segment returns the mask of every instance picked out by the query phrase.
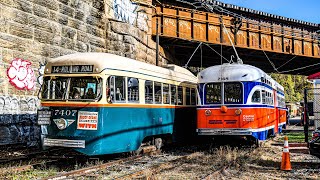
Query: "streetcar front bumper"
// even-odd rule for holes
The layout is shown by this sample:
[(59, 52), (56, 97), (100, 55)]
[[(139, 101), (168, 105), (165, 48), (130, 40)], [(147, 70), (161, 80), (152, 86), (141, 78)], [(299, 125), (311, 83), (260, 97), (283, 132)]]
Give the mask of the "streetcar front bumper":
[(252, 129), (234, 129), (231, 128), (227, 129), (198, 129), (196, 130), (199, 136), (200, 135), (252, 135)]
[(44, 138), (43, 145), (43, 146), (54, 147), (64, 147), (81, 148), (85, 148), (85, 141), (83, 140), (74, 140), (60, 139), (56, 139)]

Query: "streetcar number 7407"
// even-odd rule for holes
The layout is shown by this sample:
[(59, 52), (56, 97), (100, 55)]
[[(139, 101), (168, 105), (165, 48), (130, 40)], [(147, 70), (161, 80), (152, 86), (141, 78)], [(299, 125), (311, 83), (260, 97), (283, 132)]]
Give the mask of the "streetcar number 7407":
[(54, 115), (56, 116), (60, 115), (61, 116), (75, 116), (77, 111), (78, 110), (55, 110)]

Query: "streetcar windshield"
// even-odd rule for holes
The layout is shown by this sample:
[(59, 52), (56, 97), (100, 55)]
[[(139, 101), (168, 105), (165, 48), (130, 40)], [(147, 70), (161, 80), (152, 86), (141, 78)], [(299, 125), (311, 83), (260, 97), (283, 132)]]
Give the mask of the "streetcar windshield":
[[(225, 104), (239, 104), (243, 103), (243, 95), (242, 84), (239, 82), (227, 82), (223, 83), (207, 83), (205, 86), (205, 104), (222, 104), (222, 102)], [(223, 92), (222, 91), (222, 85), (223, 87)], [(223, 96), (222, 97), (222, 92), (223, 94)]]
[(63, 77), (45, 77), (44, 79), (44, 83), (42, 89), (42, 99), (45, 100), (60, 100), (81, 101), (90, 101), (99, 99), (102, 95), (102, 90), (101, 92), (102, 86), (102, 80), (101, 78), (93, 77), (87, 76), (89, 77), (69, 77), (71, 78)]

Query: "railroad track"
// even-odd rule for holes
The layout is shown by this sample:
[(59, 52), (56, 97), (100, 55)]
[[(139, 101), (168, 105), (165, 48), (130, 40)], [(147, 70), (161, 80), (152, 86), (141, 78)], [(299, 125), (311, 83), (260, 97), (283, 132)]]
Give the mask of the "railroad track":
[[(56, 176), (45, 178), (45, 180), (70, 179), (76, 178), (81, 176), (87, 177), (96, 178), (103, 177), (107, 179), (127, 179), (142, 178), (147, 179), (151, 178), (158, 173), (167, 169), (177, 168), (175, 167), (179, 165), (175, 162), (178, 162), (188, 158), (188, 157), (193, 155), (194, 153), (182, 156), (167, 160), (166, 155), (150, 156), (135, 156), (109, 162), (99, 165), (81, 169), (68, 172), (60, 174)], [(125, 172), (119, 172), (120, 169)], [(138, 168), (140, 170), (134, 170)], [(115, 174), (112, 173), (114, 170)]]
[[(4, 158), (0, 158), (0, 163), (2, 164), (6, 163), (7, 164), (13, 162), (28, 160), (30, 160), (34, 158), (39, 159), (51, 159), (60, 158), (64, 156), (66, 154), (70, 153), (70, 151), (66, 151), (65, 149), (61, 148), (57, 148), (55, 149), (43, 150), (39, 150), (31, 153), (19, 155), (20, 156), (9, 156)], [(56, 154), (54, 153), (59, 154), (61, 155), (53, 155), (51, 154)]]
[(103, 164), (90, 167), (84, 168), (78, 170), (74, 170), (69, 172), (62, 173), (55, 176), (50, 177), (46, 178), (43, 179), (45, 180), (49, 180), (66, 179), (71, 177), (75, 177), (80, 176), (94, 172), (96, 172), (100, 170), (108, 167), (114, 165), (124, 163), (131, 161), (139, 160), (143, 156), (132, 156), (134, 157), (130, 157), (122, 159), (109, 162)]
[[(194, 153), (205, 152), (210, 153), (213, 148), (220, 147), (215, 145), (209, 144), (205, 145), (204, 144), (193, 146), (171, 147), (166, 150), (167, 153), (155, 154), (151, 147), (149, 148), (151, 156), (135, 156), (123, 158), (123, 155), (114, 157), (110, 159), (110, 157), (106, 158), (101, 157), (94, 163), (99, 165), (93, 165), (92, 161), (88, 163), (88, 157), (80, 159), (74, 158), (74, 161), (69, 161), (67, 156), (62, 157), (49, 155), (46, 161), (18, 167), (10, 171), (11, 173), (31, 170), (32, 169), (37, 169), (41, 170), (48, 169), (48, 167), (58, 167), (57, 174), (56, 176), (51, 176), (44, 179), (76, 179), (80, 177), (90, 178), (123, 179), (132, 179), (136, 178), (151, 179), (158, 175), (160, 175), (164, 172), (174, 169), (179, 169), (178, 164), (189, 161), (190, 160), (183, 161), (189, 157), (194, 155)], [(213, 169), (214, 172), (207, 175), (210, 178), (220, 177), (223, 172), (227, 172), (226, 168), (222, 167), (223, 168), (216, 171)], [(83, 169), (77, 169), (81, 163), (92, 167), (81, 168)], [(245, 149), (247, 147), (241, 147)]]
[[(100, 179), (98, 178), (109, 179), (121, 180), (132, 179), (153, 179), (158, 175), (167, 170), (169, 171), (173, 169), (177, 168), (181, 165), (180, 162), (190, 159), (198, 154), (199, 152), (190, 153), (189, 154), (172, 157), (169, 158), (170, 155), (164, 154), (153, 156), (146, 156), (132, 157), (120, 160), (110, 162), (100, 165), (69, 172), (51, 177), (45, 179), (47, 180), (76, 179), (80, 177), (83, 178), (89, 178)], [(216, 179), (221, 175), (227, 174), (227, 170), (228, 166), (224, 166), (215, 171), (207, 175), (203, 180)]]

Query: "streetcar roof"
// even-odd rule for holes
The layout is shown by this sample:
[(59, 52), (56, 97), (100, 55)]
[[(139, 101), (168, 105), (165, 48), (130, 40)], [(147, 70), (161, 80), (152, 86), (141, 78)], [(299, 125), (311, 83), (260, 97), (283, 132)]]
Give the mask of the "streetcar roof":
[(169, 78), (180, 78), (175, 80), (186, 81), (196, 83), (198, 78), (194, 75), (188, 70), (179, 66), (170, 64), (161, 67), (124, 57), (113, 54), (107, 53), (97, 53), (91, 52), (89, 53), (78, 53), (66, 55), (57, 58), (51, 59), (48, 62), (45, 69), (47, 74), (51, 74), (53, 66), (56, 67), (60, 66), (93, 65), (93, 73), (99, 73), (107, 69), (135, 72), (151, 75), (164, 77), (165, 76)]
[(283, 87), (269, 76), (265, 72), (258, 68), (250, 65), (233, 63), (234, 64), (224, 63), (226, 64), (212, 66), (205, 69), (201, 71), (198, 75), (198, 82), (200, 83), (217, 82), (224, 82), (245, 81), (254, 81), (261, 82), (262, 79), (267, 79), (272, 87), (277, 87), (283, 90)]

